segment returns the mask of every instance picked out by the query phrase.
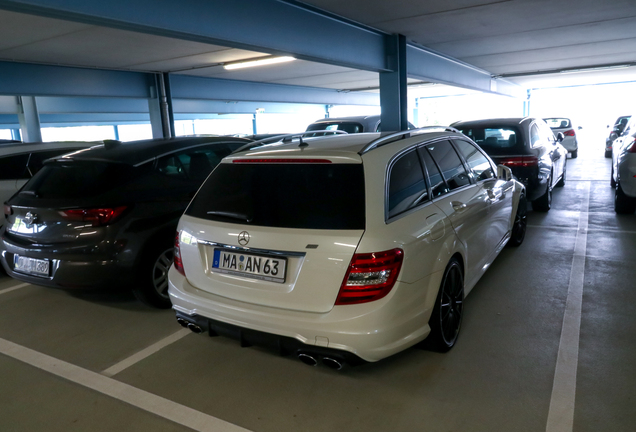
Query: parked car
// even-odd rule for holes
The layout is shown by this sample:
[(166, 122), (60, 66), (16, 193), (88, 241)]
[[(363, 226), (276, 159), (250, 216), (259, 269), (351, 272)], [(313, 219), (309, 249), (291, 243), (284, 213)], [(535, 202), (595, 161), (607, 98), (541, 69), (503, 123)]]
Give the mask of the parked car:
[[(4, 203), (13, 195), (42, 167), (44, 160), (80, 149), (87, 148), (97, 143), (85, 142), (59, 142), (37, 143), (22, 143), (17, 141), (0, 144), (0, 203)], [(2, 221), (0, 221), (0, 226), (2, 226)]]
[[(578, 154), (578, 144), (575, 127), (572, 124), (571, 120), (567, 118), (545, 118), (544, 120), (551, 129), (555, 136), (559, 133), (563, 134), (565, 138), (561, 141), (561, 145), (568, 150), (572, 158), (577, 158)], [(579, 125), (578, 130), (582, 129)]]
[[(605, 158), (612, 158), (612, 152), (613, 144), (614, 140), (620, 136), (623, 132), (629, 121), (632, 116), (620, 116), (616, 121), (610, 132), (608, 137), (606, 138), (605, 151)], [(610, 128), (609, 124), (607, 127)]]
[(244, 344), (263, 344), (277, 347), (283, 353), (292, 353), (308, 364), (323, 363), (332, 368), (385, 358), (425, 339), (442, 352), (451, 349), (457, 340), (463, 313), (463, 300), (506, 244), (520, 245), (526, 230), (526, 204), (524, 186), (512, 178), (509, 168), (497, 167), (473, 141), (451, 129), (426, 128), (407, 133), (381, 134), (347, 134), (287, 141), (233, 154), (223, 160), (201, 187), (180, 221), (175, 241), (175, 262), (169, 273), (169, 292), (179, 323), (193, 331), (234, 336)]
[(611, 186), (615, 188), (615, 213), (628, 214), (634, 213), (636, 209), (636, 118), (633, 118), (625, 127), (622, 133), (614, 142), (612, 150)]
[(221, 159), (249, 141), (241, 138), (221, 137), (184, 137), (180, 138), (126, 142), (112, 141), (47, 161), (42, 168), (4, 207), (6, 223), (1, 232), (0, 260), (7, 273), (14, 278), (38, 285), (70, 289), (103, 288), (130, 286), (140, 300), (157, 307), (169, 307), (167, 271), (172, 262), (174, 234), (180, 216), (203, 181)]
[(563, 140), (563, 135), (558, 132), (556, 140), (552, 131), (541, 118), (522, 118), (494, 119), (457, 122), (452, 125), (474, 141), (498, 164), (502, 164), (510, 167), (513, 173), (527, 188), (527, 199), (532, 202), (532, 208), (536, 211), (546, 212), (550, 210), (552, 201), (552, 191), (555, 186), (564, 186), (566, 179), (567, 150), (559, 143)]
[[(338, 130), (350, 133), (377, 132), (381, 131), (381, 115), (370, 115), (368, 116), (356, 116), (336, 118), (330, 118), (320, 119), (309, 125), (306, 130), (308, 132), (312, 131), (333, 130)], [(416, 127), (409, 122), (408, 127), (409, 129), (413, 129)]]

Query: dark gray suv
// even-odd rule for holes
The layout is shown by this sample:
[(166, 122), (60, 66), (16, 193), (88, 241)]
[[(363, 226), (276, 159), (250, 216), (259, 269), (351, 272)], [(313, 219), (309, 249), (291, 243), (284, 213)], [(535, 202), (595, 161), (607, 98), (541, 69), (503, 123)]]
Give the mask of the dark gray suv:
[(250, 141), (245, 139), (225, 137), (184, 137), (179, 138), (122, 143), (115, 141), (48, 160), (43, 167), (4, 207), (5, 225), (0, 232), (1, 238), (0, 253), (2, 265), (10, 276), (33, 284), (70, 289), (130, 286), (139, 300), (157, 307), (169, 307), (167, 271), (172, 262), (174, 235), (179, 218), (201, 184), (221, 159)]

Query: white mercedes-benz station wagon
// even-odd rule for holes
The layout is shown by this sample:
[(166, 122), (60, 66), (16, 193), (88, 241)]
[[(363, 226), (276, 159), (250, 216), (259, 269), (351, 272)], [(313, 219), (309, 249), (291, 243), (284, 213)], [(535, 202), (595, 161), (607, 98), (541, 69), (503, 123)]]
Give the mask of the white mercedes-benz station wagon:
[(302, 361), (339, 369), (343, 365), (379, 361), (424, 340), (440, 352), (450, 350), (457, 340), (463, 313), (463, 301), (506, 244), (519, 245), (525, 237), (527, 204), (523, 185), (512, 178), (510, 170), (502, 165), (498, 168), (474, 142), (452, 128), (425, 128), (391, 134), (367, 133), (313, 138), (289, 137), (276, 143), (251, 147), (226, 157), (209, 176), (180, 220), (175, 245), (175, 261), (169, 272), (169, 294), (179, 323), (193, 331), (238, 338), (242, 346), (265, 345), (299, 357)]

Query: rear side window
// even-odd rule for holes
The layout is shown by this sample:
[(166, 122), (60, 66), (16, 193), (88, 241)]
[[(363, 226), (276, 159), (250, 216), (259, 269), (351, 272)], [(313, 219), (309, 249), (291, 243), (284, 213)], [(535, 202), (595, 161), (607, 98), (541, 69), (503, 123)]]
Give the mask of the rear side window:
[(136, 173), (135, 168), (129, 165), (100, 162), (57, 162), (46, 164), (25, 186), (19, 194), (31, 195), (41, 198), (53, 199), (84, 198), (97, 195), (119, 187), (134, 178)]
[(186, 215), (209, 220), (247, 225), (287, 228), (344, 230), (365, 229), (365, 219), (364, 172), (362, 164), (314, 164), (292, 163), (287, 164), (237, 163), (223, 163), (217, 167), (203, 185), (186, 211)]
[(453, 190), (464, 186), (470, 184), (470, 179), (459, 157), (451, 145), (449, 141), (442, 141), (437, 143), (428, 145), (426, 147), (437, 164), (440, 169), (445, 180), (450, 190)]
[(389, 177), (388, 216), (390, 218), (414, 207), (428, 199), (428, 191), (419, 157), (416, 151), (414, 150), (402, 156), (393, 164)]
[(28, 152), (27, 154), (23, 154), (5, 157), (0, 157), (0, 180), (29, 179), (28, 173), (26, 173), (26, 166), (29, 156)]
[(436, 198), (445, 194), (449, 192), (450, 190), (443, 178), (439, 169), (437, 165), (430, 154), (426, 148), (421, 148), (419, 152), (426, 167), (428, 174), (428, 178), (430, 182), (431, 186), (431, 194), (432, 198)]
[(466, 141), (458, 140), (455, 143), (459, 151), (474, 174), (477, 181), (493, 178), (495, 177), (495, 172), (488, 158), (481, 153), (481, 151), (472, 144)]
[(530, 136), (531, 146), (534, 147), (540, 146), (542, 142), (541, 134), (539, 129), (537, 125), (533, 124), (531, 127), (530, 132)]

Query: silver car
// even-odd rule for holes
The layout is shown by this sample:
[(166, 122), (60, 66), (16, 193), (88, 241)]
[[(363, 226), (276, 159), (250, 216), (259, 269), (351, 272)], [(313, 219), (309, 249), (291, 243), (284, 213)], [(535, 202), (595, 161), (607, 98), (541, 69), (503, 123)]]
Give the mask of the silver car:
[[(564, 137), (563, 141), (561, 143), (568, 151), (571, 155), (572, 158), (577, 158), (578, 154), (578, 143), (575, 129), (570, 119), (566, 118), (546, 118), (544, 119), (553, 132), (555, 136), (559, 133), (563, 133)], [(579, 125), (578, 130), (582, 129)]]
[(611, 184), (615, 189), (615, 209), (616, 213), (625, 214), (632, 214), (636, 209), (636, 118), (632, 118), (625, 128), (623, 132), (618, 138), (614, 140), (612, 151), (612, 161)]

